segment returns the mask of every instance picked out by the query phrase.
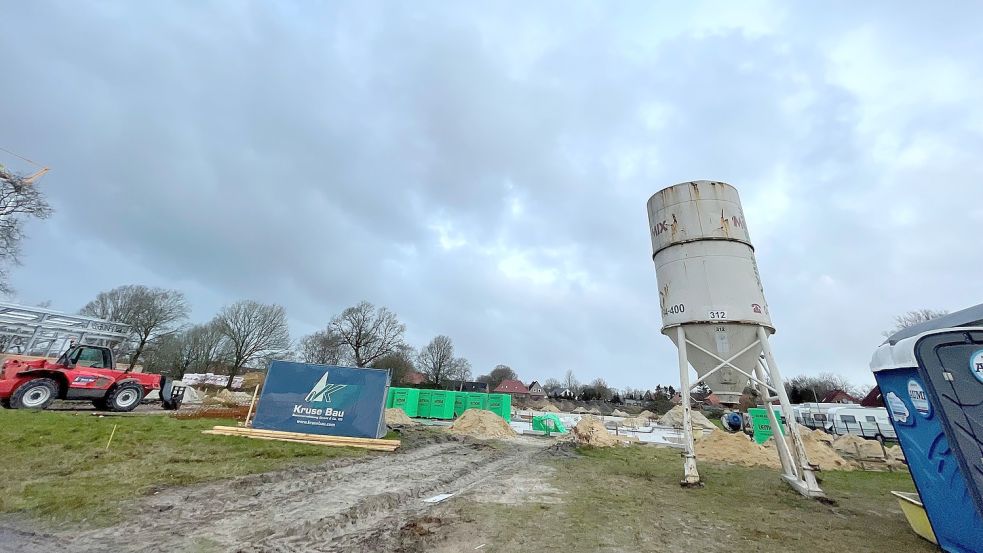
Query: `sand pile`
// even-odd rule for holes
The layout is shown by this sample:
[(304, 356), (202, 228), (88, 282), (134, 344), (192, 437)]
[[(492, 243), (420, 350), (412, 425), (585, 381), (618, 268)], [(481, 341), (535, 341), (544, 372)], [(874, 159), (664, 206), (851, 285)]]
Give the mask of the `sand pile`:
[(650, 420), (646, 418), (636, 417), (628, 417), (621, 421), (621, 426), (629, 428), (637, 428), (648, 427), (650, 424)]
[(557, 413), (562, 412), (556, 406), (549, 402), (546, 402), (544, 406), (538, 409), (539, 411), (551, 413)]
[(838, 437), (832, 441), (832, 447), (842, 456), (846, 458), (863, 459), (884, 459), (885, 457), (880, 445), (876, 440), (868, 440), (856, 435), (847, 434)]
[(650, 411), (646, 410), (644, 410), (638, 415), (637, 415), (639, 418), (658, 419), (659, 415)]
[(249, 372), (243, 376), (243, 383), (242, 388), (245, 390), (252, 390), (258, 386), (261, 386), (265, 380), (265, 374), (260, 372)]
[(611, 416), (620, 417), (624, 417), (626, 418), (631, 416), (629, 413), (616, 409), (611, 413)]
[(416, 426), (418, 423), (409, 418), (403, 410), (398, 408), (387, 408), (385, 411), (385, 422), (387, 426)]
[(597, 447), (611, 447), (619, 445), (619, 440), (613, 435), (607, 431), (599, 419), (592, 417), (583, 417), (574, 427), (571, 432), (570, 437), (579, 444)]
[[(813, 432), (800, 432), (807, 457), (811, 463), (819, 466), (820, 470), (837, 470), (852, 471), (855, 467), (853, 463), (845, 459), (822, 437)], [(763, 445), (777, 458), (773, 436)], [(786, 438), (791, 452), (791, 441)], [(818, 434), (826, 434), (820, 432)]]
[(577, 414), (589, 414), (590, 412), (586, 409), (582, 407), (576, 407), (572, 412), (572, 413)]
[[(683, 406), (676, 406), (659, 419), (658, 423), (663, 426), (668, 426), (681, 429), (683, 426)], [(700, 412), (691, 409), (691, 421), (694, 431), (703, 429), (708, 430), (717, 430), (716, 426)]]
[(800, 424), (796, 425), (801, 436), (805, 436), (806, 434), (810, 434), (814, 440), (823, 442), (831, 446), (832, 446), (835, 437), (819, 429), (811, 429)]
[(731, 434), (718, 429), (696, 442), (696, 452), (697, 458), (731, 463), (746, 466), (759, 466), (780, 467), (780, 462), (775, 451), (757, 444), (741, 433)]
[(594, 407), (590, 409), (589, 408), (588, 413), (599, 416), (601, 416), (604, 414), (596, 407)]
[(890, 458), (896, 461), (904, 461), (905, 457), (902, 450), (899, 445), (892, 446), (886, 447), (887, 452)]
[(477, 409), (467, 409), (449, 428), (450, 432), (482, 439), (502, 439), (514, 437), (516, 433), (503, 418), (490, 411)]

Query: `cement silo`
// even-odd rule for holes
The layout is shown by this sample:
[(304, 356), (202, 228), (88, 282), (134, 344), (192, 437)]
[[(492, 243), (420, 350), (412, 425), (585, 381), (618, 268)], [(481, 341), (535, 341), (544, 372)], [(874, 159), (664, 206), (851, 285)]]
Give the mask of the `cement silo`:
[[(704, 382), (725, 405), (736, 405), (748, 383), (757, 386), (772, 418), (773, 428), (778, 426), (771, 405), (780, 402), (786, 420), (795, 421), (767, 339), (774, 333), (741, 203), (736, 189), (728, 184), (714, 181), (693, 181), (668, 187), (652, 196), (647, 205), (663, 325), (662, 332), (674, 342), (678, 350), (685, 421), (690, 419), (689, 394), (685, 392)], [(780, 440), (778, 449), (786, 479), (805, 495), (821, 495), (796, 429), (791, 428), (792, 448)], [(686, 483), (699, 483), (693, 447), (692, 429), (687, 421), (684, 425), (686, 437)], [(690, 380), (689, 364), (696, 370), (697, 378)]]

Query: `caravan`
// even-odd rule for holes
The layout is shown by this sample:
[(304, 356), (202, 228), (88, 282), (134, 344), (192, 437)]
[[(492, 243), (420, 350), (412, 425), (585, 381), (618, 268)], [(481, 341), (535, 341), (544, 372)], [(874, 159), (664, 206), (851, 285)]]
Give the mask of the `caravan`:
[(887, 439), (897, 440), (897, 436), (888, 416), (886, 408), (881, 407), (871, 408), (855, 406), (844, 406), (828, 409), (825, 414), (824, 430), (836, 435), (853, 434), (867, 438), (871, 438), (880, 440)]
[(811, 429), (819, 429), (826, 430), (827, 425), (829, 418), (829, 413), (831, 409), (846, 407), (859, 407), (859, 405), (853, 404), (831, 403), (803, 403), (793, 406), (793, 410), (797, 422)]

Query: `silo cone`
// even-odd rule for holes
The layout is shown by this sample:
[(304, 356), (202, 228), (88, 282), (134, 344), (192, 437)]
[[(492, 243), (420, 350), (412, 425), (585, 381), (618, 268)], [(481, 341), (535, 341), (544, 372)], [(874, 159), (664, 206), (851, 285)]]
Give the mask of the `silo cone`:
[[(762, 393), (770, 418), (774, 419), (774, 403), (778, 401), (787, 420), (795, 420), (767, 338), (774, 333), (739, 197), (735, 188), (726, 183), (711, 181), (694, 181), (669, 187), (651, 196), (647, 205), (663, 322), (662, 332), (677, 345), (686, 441), (684, 484), (699, 484), (690, 420), (690, 391), (694, 385), (704, 382), (725, 405), (737, 405), (747, 384), (754, 383)], [(822, 495), (811, 469), (797, 429), (790, 430), (791, 448), (782, 440), (776, 441), (785, 479), (799, 492), (809, 496)], [(696, 369), (697, 379), (690, 381), (689, 365)], [(774, 428), (779, 427), (777, 419), (771, 421)]]

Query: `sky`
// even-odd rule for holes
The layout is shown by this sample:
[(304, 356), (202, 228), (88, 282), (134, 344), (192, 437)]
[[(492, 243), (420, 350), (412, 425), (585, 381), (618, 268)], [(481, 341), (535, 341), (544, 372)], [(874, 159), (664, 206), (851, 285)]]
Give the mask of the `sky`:
[[(192, 321), (208, 321), (223, 305), (245, 298), (286, 307), (294, 339), (325, 326), (333, 315), (362, 300), (389, 307), (407, 324), (407, 341), (418, 348), (438, 334), (448, 334), (477, 375), (507, 363), (525, 380), (559, 377), (569, 368), (583, 381), (602, 376), (611, 386), (644, 388), (679, 382), (674, 345), (663, 335), (645, 204), (650, 195), (672, 184), (699, 179), (726, 181), (739, 189), (776, 333), (771, 342), (784, 375), (836, 372), (861, 385), (874, 382), (867, 363), (897, 314), (919, 308), (958, 310), (981, 302), (983, 199), (983, 6), (976, 3), (592, 2), (100, 2), (0, 0), (0, 145), (52, 168), (40, 183), (55, 211), (50, 219), (28, 223), (21, 265), (12, 271), (13, 301), (74, 312), (100, 291), (132, 283), (183, 290), (193, 306)], [(33, 167), (0, 152), (0, 163), (27, 174)]]

